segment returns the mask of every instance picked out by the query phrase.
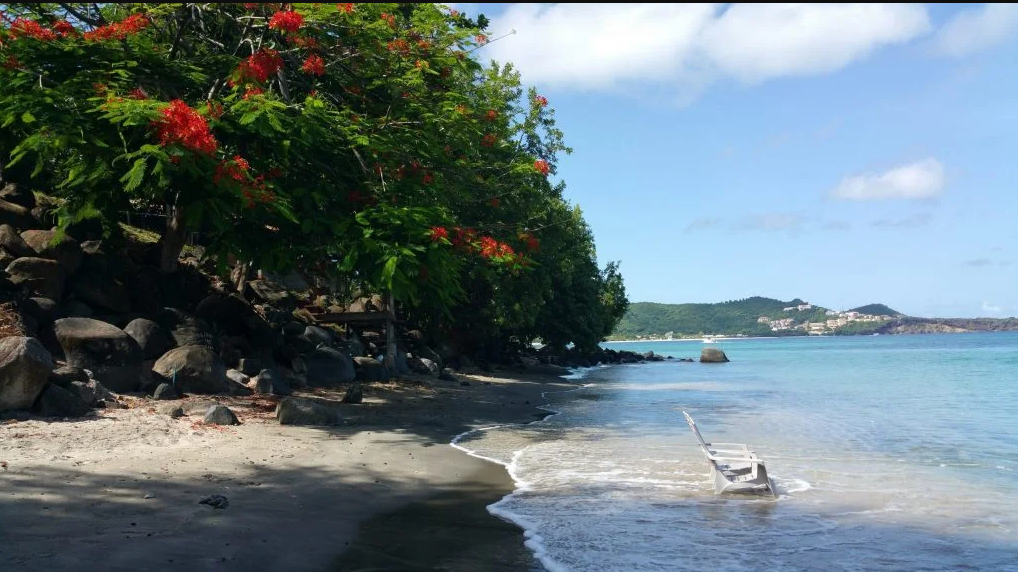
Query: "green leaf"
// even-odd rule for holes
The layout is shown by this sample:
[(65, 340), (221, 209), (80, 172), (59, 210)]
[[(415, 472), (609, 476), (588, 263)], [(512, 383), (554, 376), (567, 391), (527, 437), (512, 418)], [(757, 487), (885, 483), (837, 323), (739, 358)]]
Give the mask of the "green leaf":
[(120, 181), (125, 183), (125, 191), (132, 191), (138, 188), (144, 179), (146, 162), (146, 158), (140, 158), (135, 160), (132, 167), (120, 180)]
[(24, 123), (28, 124), (32, 123), (36, 121), (36, 119), (29, 111), (25, 111), (22, 115), (21, 118)]

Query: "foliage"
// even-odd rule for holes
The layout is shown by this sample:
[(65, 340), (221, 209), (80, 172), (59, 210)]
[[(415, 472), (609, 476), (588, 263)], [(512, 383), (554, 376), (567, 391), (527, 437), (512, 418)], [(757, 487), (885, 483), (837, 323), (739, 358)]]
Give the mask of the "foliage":
[(902, 316), (903, 314), (894, 310), (883, 304), (870, 304), (851, 309), (850, 311), (868, 315), (881, 316), (889, 316), (893, 317)]
[(62, 226), (95, 216), (114, 224), (132, 212), (166, 213), (162, 239), (164, 270), (172, 270), (185, 232), (198, 232), (206, 249), (224, 262), (230, 255), (257, 268), (339, 274), (373, 291), (391, 292), (417, 321), (475, 342), (478, 351), (499, 351), (510, 338), (519, 345), (538, 337), (590, 347), (610, 331), (627, 304), (617, 265), (598, 269), (591, 234), (579, 211), (561, 198), (565, 183), (552, 183), (559, 153), (568, 152), (546, 98), (523, 87), (511, 64), (480, 65), (474, 54), (488, 43), (483, 15), (475, 20), (433, 4), (69, 4), (6, 4), (0, 31), (0, 148), (5, 178), (51, 192), (63, 200), (57, 213)]
[(806, 303), (798, 299), (787, 302), (763, 297), (752, 297), (746, 299), (714, 304), (703, 303), (685, 304), (633, 303), (613, 333), (613, 337), (625, 339), (631, 337), (672, 332), (676, 335), (733, 334), (758, 335), (771, 335), (769, 326), (756, 322), (760, 316), (775, 318), (793, 317), (798, 321), (805, 321), (797, 310), (784, 313), (783, 308)]

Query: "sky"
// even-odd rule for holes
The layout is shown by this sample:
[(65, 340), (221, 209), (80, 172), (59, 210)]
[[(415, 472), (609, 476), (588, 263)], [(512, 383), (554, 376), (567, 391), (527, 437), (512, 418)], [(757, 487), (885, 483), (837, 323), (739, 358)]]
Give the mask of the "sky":
[(985, 4), (784, 5), (534, 4), (453, 4), (468, 16), (487, 15), (492, 41), (476, 55), (517, 65), (526, 84), (535, 86), (549, 99), (574, 154), (561, 158), (557, 175), (567, 182), (567, 199), (580, 206), (594, 233), (600, 261), (620, 260), (630, 300), (672, 303), (725, 301), (759, 295), (789, 300), (796, 297), (839, 310), (879, 301), (909, 315), (939, 317), (1018, 317), (1018, 6)]

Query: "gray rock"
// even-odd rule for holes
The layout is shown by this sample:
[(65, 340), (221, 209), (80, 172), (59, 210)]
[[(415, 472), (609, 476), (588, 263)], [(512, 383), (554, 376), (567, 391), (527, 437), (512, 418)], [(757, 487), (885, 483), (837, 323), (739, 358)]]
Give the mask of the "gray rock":
[(89, 318), (64, 318), (54, 322), (51, 332), (63, 353), (68, 365), (80, 367), (93, 372), (93, 377), (110, 389), (120, 393), (134, 391), (139, 387), (142, 371), (142, 354), (137, 342), (122, 330), (110, 324)]
[(80, 242), (80, 249), (87, 255), (98, 255), (103, 253), (103, 244), (102, 240), (87, 240)]
[(312, 325), (308, 325), (303, 332), (304, 336), (316, 345), (320, 344), (324, 344), (328, 346), (333, 344), (334, 340), (333, 334), (328, 330), (319, 326)]
[(38, 326), (48, 326), (57, 316), (57, 303), (51, 299), (40, 297), (33, 297), (22, 301), (17, 308), (23, 313), (27, 314), (34, 318)]
[(247, 376), (253, 376), (258, 374), (262, 368), (261, 360), (253, 358), (243, 358), (238, 361), (237, 369)]
[(19, 257), (33, 257), (37, 256), (35, 251), (20, 235), (15, 228), (8, 224), (2, 224), (0, 227), (0, 246), (16, 258)]
[(356, 375), (353, 363), (349, 356), (333, 348), (323, 347), (316, 349), (305, 358), (308, 384), (314, 387), (329, 387), (353, 381)]
[(281, 374), (271, 369), (264, 369), (252, 381), (254, 392), (261, 394), (271, 394), (283, 396), (290, 395), (292, 392)]
[(185, 393), (210, 394), (231, 392), (232, 386), (226, 375), (226, 367), (217, 355), (204, 346), (193, 345), (178, 348), (171, 350), (158, 359), (153, 367), (153, 371), (167, 380), (175, 380), (174, 384), (178, 391)]
[(715, 348), (704, 348), (701, 350), (700, 363), (724, 363), (730, 361), (722, 350)]
[(196, 345), (201, 345), (213, 351), (218, 351), (216, 340), (211, 328), (206, 322), (177, 309), (173, 308), (164, 308), (157, 312), (154, 318), (158, 324), (171, 334), (177, 347)]
[(326, 426), (337, 425), (341, 423), (341, 416), (338, 409), (305, 398), (287, 397), (279, 402), (276, 409), (276, 417), (281, 425), (295, 425)]
[(185, 416), (184, 409), (179, 405), (175, 403), (167, 403), (159, 406), (155, 409), (158, 413), (170, 416), (172, 418), (177, 418)]
[(68, 277), (77, 272), (81, 265), (83, 254), (77, 242), (68, 236), (60, 236), (55, 230), (26, 230), (20, 234), (25, 242), (36, 252), (39, 257), (54, 260), (60, 263)]
[(65, 388), (69, 388), (73, 382), (80, 382), (84, 383), (89, 381), (89, 377), (85, 370), (79, 367), (69, 366), (62, 366), (53, 370), (49, 376), (49, 382)]
[[(0, 268), (5, 268), (11, 264), (18, 257), (11, 254), (0, 246)], [(11, 288), (4, 287), (3, 289), (10, 289), (14, 288), (12, 283)]]
[(39, 415), (46, 417), (79, 417), (88, 413), (91, 408), (77, 394), (53, 384), (46, 386), (36, 405), (36, 410)]
[(66, 388), (76, 393), (85, 403), (91, 407), (99, 405), (101, 401), (104, 406), (106, 402), (112, 401), (116, 401), (116, 396), (98, 382), (94, 381), (83, 382), (79, 381), (75, 381), (70, 384), (70, 387)]
[(363, 393), (361, 385), (359, 383), (355, 383), (348, 388), (342, 400), (343, 403), (352, 404), (358, 404), (363, 402)]
[(157, 400), (172, 400), (179, 399), (180, 395), (172, 385), (168, 383), (160, 383), (151, 396)]
[(0, 199), (4, 200), (23, 207), (30, 210), (37, 206), (37, 202), (33, 192), (26, 187), (13, 183), (9, 183), (0, 190)]
[(450, 368), (443, 368), (439, 376), (438, 376), (440, 380), (447, 381), (458, 381), (454, 374), (453, 370)]
[(294, 304), (294, 300), (292, 296), (281, 284), (277, 284), (268, 280), (255, 280), (247, 282), (247, 287), (253, 298), (277, 307), (293, 308)]
[(246, 384), (237, 383), (237, 382), (227, 377), (227, 383), (229, 387), (229, 394), (236, 396), (249, 396), (254, 394), (254, 390)]
[(388, 381), (390, 378), (389, 372), (383, 363), (371, 357), (358, 356), (353, 358), (355, 366), (357, 381), (365, 382), (376, 381)]
[(436, 364), (440, 371), (444, 366), (443, 361), (436, 351), (427, 346), (420, 346), (415, 353), (418, 357), (430, 360)]
[(384, 302), (380, 295), (374, 295), (370, 297), (362, 297), (357, 299), (349, 305), (347, 312), (357, 312), (355, 313), (365, 312), (382, 311), (384, 308)]
[(66, 273), (62, 266), (57, 261), (36, 257), (23, 257), (15, 260), (8, 265), (7, 272), (13, 285), (26, 286), (33, 292), (37, 293), (43, 297), (55, 300), (61, 300), (63, 296)]
[(224, 495), (211, 495), (200, 500), (199, 504), (207, 505), (211, 506), (215, 509), (226, 509), (229, 505), (229, 501)]
[(30, 408), (43, 390), (53, 369), (53, 361), (51, 355), (37, 339), (14, 336), (0, 339), (0, 411)]
[(440, 373), (440, 368), (435, 362), (429, 359), (417, 357), (410, 360), (409, 365), (414, 372), (424, 375), (438, 376)]
[(92, 317), (94, 313), (90, 307), (82, 301), (73, 299), (69, 299), (64, 301), (60, 306), (59, 312), (67, 317), (79, 317), (88, 318)]
[(19, 229), (25, 229), (35, 227), (39, 224), (32, 214), (33, 210), (4, 199), (0, 199), (0, 224), (8, 224)]
[(127, 313), (131, 309), (129, 296), (126, 288), (122, 282), (93, 269), (83, 269), (70, 279), (70, 289), (76, 298), (96, 308), (100, 308), (119, 313)]
[(227, 378), (234, 382), (239, 384), (246, 385), (251, 381), (250, 377), (246, 375), (240, 371), (236, 369), (228, 369), (226, 373)]
[(228, 407), (221, 405), (213, 405), (208, 408), (203, 417), (203, 422), (207, 424), (224, 425), (239, 425), (240, 423), (236, 416)]
[(655, 355), (653, 351), (648, 351), (642, 354), (643, 359), (649, 360), (650, 359), (654, 358)]
[(299, 374), (305, 374), (307, 371), (307, 367), (303, 359), (299, 355), (291, 360), (291, 368), (294, 373)]
[(171, 335), (156, 322), (142, 318), (137, 318), (126, 325), (124, 331), (137, 342), (142, 352), (144, 359), (157, 359), (174, 347), (174, 341)]

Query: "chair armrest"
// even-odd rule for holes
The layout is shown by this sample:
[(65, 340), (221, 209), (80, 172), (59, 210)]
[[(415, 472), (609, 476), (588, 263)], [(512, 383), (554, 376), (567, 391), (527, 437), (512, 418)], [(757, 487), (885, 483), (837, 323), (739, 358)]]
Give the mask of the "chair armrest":
[(721, 446), (733, 446), (742, 448), (744, 450), (748, 450), (748, 445), (740, 443), (731, 443), (714, 442), (710, 443), (706, 443), (710, 446), (718, 445)]

